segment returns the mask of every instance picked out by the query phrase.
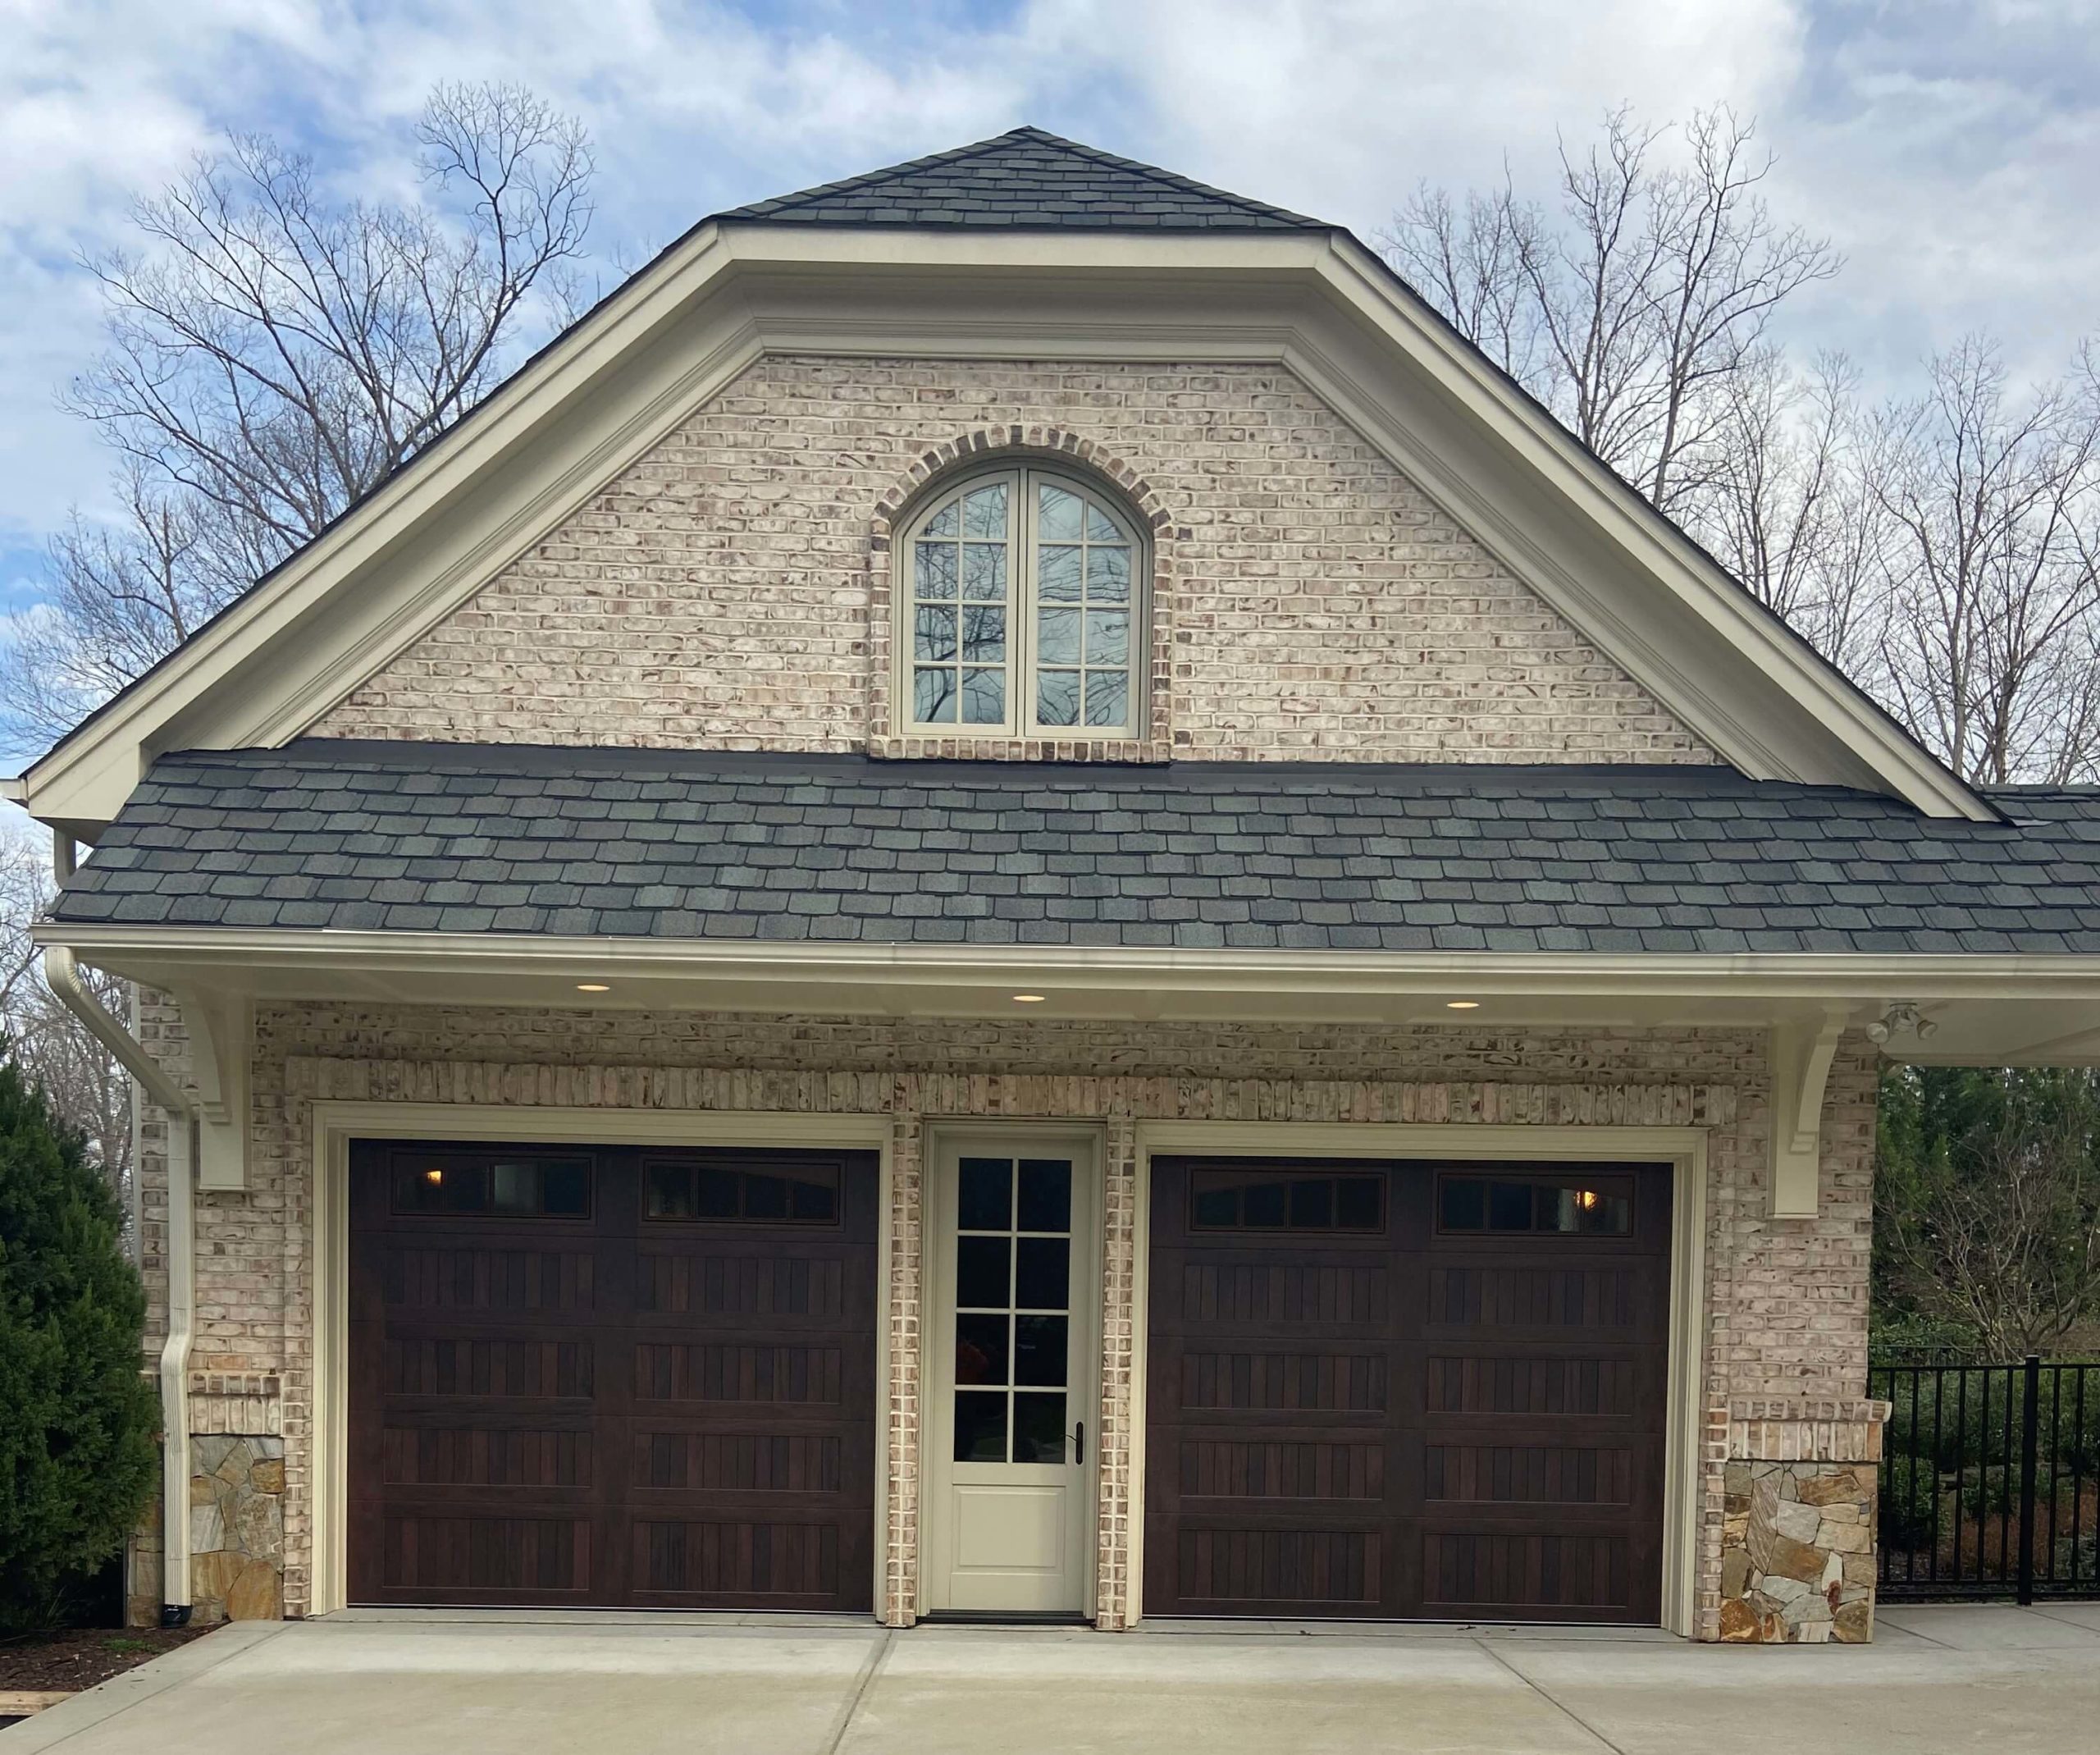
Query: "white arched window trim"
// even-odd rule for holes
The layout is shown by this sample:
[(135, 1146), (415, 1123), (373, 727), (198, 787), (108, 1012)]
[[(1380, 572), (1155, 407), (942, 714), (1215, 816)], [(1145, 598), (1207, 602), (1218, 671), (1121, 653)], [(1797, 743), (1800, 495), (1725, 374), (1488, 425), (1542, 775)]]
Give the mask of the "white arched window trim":
[(924, 737), (998, 736), (1066, 740), (1137, 739), (1144, 724), (1149, 561), (1144, 537), (1127, 512), (1081, 473), (1051, 466), (1027, 464), (975, 471), (942, 486), (910, 519), (898, 550), (897, 721), (907, 734)]

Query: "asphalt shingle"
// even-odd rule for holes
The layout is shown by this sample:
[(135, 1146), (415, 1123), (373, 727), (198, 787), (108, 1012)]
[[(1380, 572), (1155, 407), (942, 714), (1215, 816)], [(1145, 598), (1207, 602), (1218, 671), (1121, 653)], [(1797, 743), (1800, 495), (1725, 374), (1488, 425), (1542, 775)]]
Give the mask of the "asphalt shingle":
[(1171, 172), (1120, 158), (1031, 127), (1021, 127), (986, 141), (746, 206), (715, 217), (723, 221), (829, 225), (1057, 231), (1134, 230), (1149, 232), (1322, 231), (1332, 229), (1320, 222), (1199, 184)]
[(163, 755), (54, 903), (53, 918), (71, 922), (701, 938), (1357, 949), (1929, 951), (1950, 948), (2100, 954), (2100, 788), (1996, 793), (2004, 824), (1927, 818), (1900, 801), (1860, 790), (1746, 780), (1728, 769), (1174, 764), (1150, 768), (310, 741), (279, 749)]

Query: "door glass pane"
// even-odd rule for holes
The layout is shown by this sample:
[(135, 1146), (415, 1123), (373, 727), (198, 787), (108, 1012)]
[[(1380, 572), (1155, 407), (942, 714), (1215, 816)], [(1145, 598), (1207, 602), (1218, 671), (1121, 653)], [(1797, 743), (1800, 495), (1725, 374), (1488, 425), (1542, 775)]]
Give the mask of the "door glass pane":
[(1023, 1392), (1014, 1395), (1014, 1439), (1012, 1460), (1017, 1463), (1061, 1463), (1066, 1459), (1064, 1393)]
[(787, 1218), (789, 1208), (789, 1186), (785, 1178), (753, 1172), (744, 1176), (744, 1218), (772, 1221)]
[(1491, 1231), (1524, 1231), (1531, 1229), (1533, 1191), (1529, 1185), (1496, 1181), (1489, 1185), (1488, 1209)]
[(953, 1460), (961, 1462), (982, 1461), (1002, 1462), (1007, 1460), (1007, 1419), (1008, 1397), (1005, 1392), (959, 1390), (955, 1394)]
[(1381, 1224), (1381, 1200), (1382, 1178), (1374, 1175), (1342, 1177), (1336, 1183), (1336, 1223), (1340, 1228), (1376, 1231)]
[(1445, 1178), (1441, 1181), (1440, 1223), (1446, 1231), (1478, 1231), (1485, 1227), (1485, 1183), (1468, 1179)]
[(705, 1166), (701, 1170), (698, 1180), (698, 1213), (701, 1218), (735, 1218), (739, 1211), (740, 1180), (733, 1171)]
[(1333, 1224), (1333, 1182), (1322, 1177), (1295, 1180), (1290, 1189), (1290, 1223), (1294, 1228), (1330, 1228)]
[(963, 1158), (960, 1164), (958, 1223), (962, 1231), (1006, 1230), (1011, 1227), (1011, 1161), (1005, 1159)]
[(1022, 1231), (1067, 1232), (1070, 1228), (1071, 1164), (1066, 1160), (1024, 1160), (1020, 1163), (1019, 1172), (1019, 1217), (1017, 1228)]
[(1009, 1242), (1008, 1237), (964, 1236), (957, 1240), (956, 1300), (958, 1306), (1003, 1309), (1010, 1307)]
[(1015, 1319), (1013, 1381), (1017, 1384), (1062, 1387), (1066, 1382), (1068, 1319), (1063, 1316), (1022, 1315)]
[(1281, 1181), (1250, 1183), (1243, 1191), (1244, 1223), (1250, 1228), (1282, 1228), (1286, 1223), (1285, 1185)]
[[(1003, 1386), (1007, 1383), (1007, 1317), (1003, 1314), (963, 1314), (956, 1318), (956, 1381), (958, 1385)], [(1024, 1381), (1062, 1381), (1061, 1377), (1055, 1379), (1027, 1379)]]
[(1065, 1238), (1021, 1237), (1017, 1243), (1015, 1302), (1017, 1308), (1057, 1310), (1067, 1308), (1069, 1282), (1069, 1241)]

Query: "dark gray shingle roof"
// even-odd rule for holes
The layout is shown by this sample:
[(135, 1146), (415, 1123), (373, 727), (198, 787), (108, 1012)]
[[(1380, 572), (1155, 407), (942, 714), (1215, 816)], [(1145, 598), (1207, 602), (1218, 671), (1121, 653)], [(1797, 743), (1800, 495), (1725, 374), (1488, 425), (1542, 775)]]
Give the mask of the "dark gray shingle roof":
[(869, 942), (1602, 952), (2100, 952), (2100, 792), (2004, 792), (2008, 825), (1924, 818), (1899, 801), (1847, 789), (1752, 781), (1715, 768), (1019, 765), (311, 741), (277, 750), (162, 756), (54, 907), (60, 921)]
[(715, 217), (726, 221), (919, 226), (1071, 230), (1218, 231), (1330, 230), (1322, 222), (1194, 182), (1176, 174), (1110, 154), (1029, 126), (985, 141), (743, 207)]

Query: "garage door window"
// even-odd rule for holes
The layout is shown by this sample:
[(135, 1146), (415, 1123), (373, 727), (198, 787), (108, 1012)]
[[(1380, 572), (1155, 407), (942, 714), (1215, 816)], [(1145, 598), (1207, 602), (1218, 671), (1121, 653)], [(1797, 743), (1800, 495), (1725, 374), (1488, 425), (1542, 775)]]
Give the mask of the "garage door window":
[(1198, 1231), (1264, 1231), (1376, 1232), (1384, 1227), (1385, 1175), (1378, 1172), (1308, 1175), (1249, 1169), (1203, 1169), (1190, 1174), (1191, 1226)]
[(779, 1154), (758, 1163), (728, 1155), (651, 1163), (646, 1170), (646, 1216), (651, 1221), (767, 1223), (834, 1227), (840, 1222), (839, 1165), (836, 1160), (797, 1161)]
[(1548, 1181), (1445, 1175), (1439, 1178), (1438, 1227), (1441, 1232), (1594, 1236), (1628, 1235), (1632, 1230), (1632, 1195), (1630, 1181), (1606, 1177)]
[(394, 1168), (392, 1204), (395, 1213), (513, 1218), (584, 1218), (591, 1213), (591, 1165), (586, 1160), (493, 1159), (461, 1154), (398, 1155)]

